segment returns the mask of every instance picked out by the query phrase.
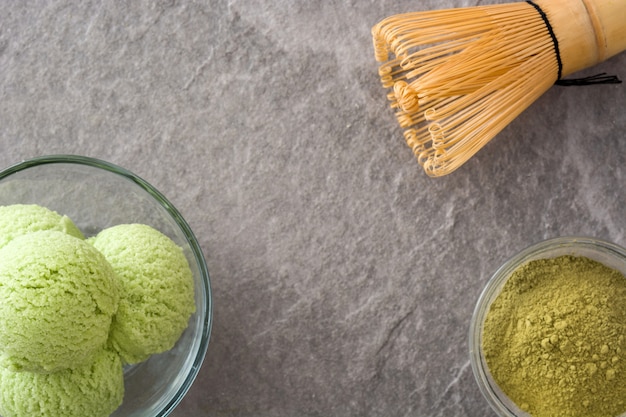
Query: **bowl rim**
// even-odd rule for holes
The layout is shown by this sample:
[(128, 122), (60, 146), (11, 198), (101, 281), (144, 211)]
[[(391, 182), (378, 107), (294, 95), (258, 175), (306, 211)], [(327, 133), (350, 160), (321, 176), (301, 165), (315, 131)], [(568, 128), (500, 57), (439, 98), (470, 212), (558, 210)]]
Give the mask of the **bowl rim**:
[(183, 382), (179, 388), (168, 402), (163, 405), (155, 417), (166, 417), (177, 407), (189, 390), (196, 378), (204, 361), (210, 340), (213, 318), (213, 306), (210, 276), (204, 255), (196, 237), (189, 225), (178, 210), (164, 195), (148, 182), (132, 172), (113, 163), (92, 157), (72, 154), (51, 154), (25, 159), (0, 171), (0, 181), (23, 170), (37, 166), (53, 164), (71, 164), (82, 165), (100, 169), (119, 175), (135, 183), (152, 196), (172, 217), (185, 236), (188, 242), (199, 271), (203, 290), (206, 296), (206, 306), (204, 314), (201, 318), (202, 322), (201, 342), (191, 367)]
[[(580, 256), (590, 256), (591, 251), (596, 255), (603, 254), (613, 260), (620, 260), (621, 271), (626, 277), (626, 248), (603, 239), (592, 237), (575, 235), (550, 238), (531, 244), (508, 258), (490, 277), (478, 297), (471, 319), (469, 329), (469, 348), (470, 362), (474, 377), (484, 398), (498, 415), (505, 417), (529, 417), (528, 413), (521, 410), (502, 392), (492, 378), (482, 355), (482, 326), (491, 304), (498, 295), (503, 286), (514, 271), (520, 266), (529, 261), (557, 256), (555, 253), (562, 254), (573, 254), (567, 249), (588, 251), (585, 255), (575, 252)], [(626, 416), (625, 412), (621, 417)], [(614, 265), (606, 264), (610, 267)]]

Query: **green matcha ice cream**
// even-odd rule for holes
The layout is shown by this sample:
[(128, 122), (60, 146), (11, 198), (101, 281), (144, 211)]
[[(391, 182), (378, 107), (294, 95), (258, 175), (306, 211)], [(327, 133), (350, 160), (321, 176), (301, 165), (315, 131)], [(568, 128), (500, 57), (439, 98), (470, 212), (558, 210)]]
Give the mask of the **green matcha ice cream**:
[(189, 318), (195, 309), (193, 275), (182, 249), (168, 237), (150, 226), (139, 224), (124, 224), (105, 229), (88, 241), (105, 256), (119, 278), (121, 288), (119, 309), (112, 323), (110, 342), (112, 347), (121, 355), (123, 361), (128, 364), (141, 362), (153, 354), (164, 352), (172, 348), (188, 325)]
[(56, 212), (35, 204), (16, 204), (12, 205), (0, 206), (0, 248), (4, 246), (15, 237), (34, 231), (49, 230), (54, 230), (66, 233), (82, 239), (83, 235), (73, 222), (67, 216), (61, 215)]
[(5, 417), (107, 417), (121, 405), (124, 392), (123, 372), (121, 360), (116, 353), (102, 349), (98, 351), (91, 361), (79, 367), (47, 374), (28, 372), (16, 372), (0, 367), (0, 414)]
[(33, 232), (15, 237), (0, 249), (0, 359), (0, 365), (14, 371), (22, 370), (46, 373), (79, 366), (93, 359), (94, 355), (106, 345), (113, 316), (117, 310), (119, 299), (119, 284), (111, 266), (100, 252), (86, 241), (63, 232), (50, 230)]

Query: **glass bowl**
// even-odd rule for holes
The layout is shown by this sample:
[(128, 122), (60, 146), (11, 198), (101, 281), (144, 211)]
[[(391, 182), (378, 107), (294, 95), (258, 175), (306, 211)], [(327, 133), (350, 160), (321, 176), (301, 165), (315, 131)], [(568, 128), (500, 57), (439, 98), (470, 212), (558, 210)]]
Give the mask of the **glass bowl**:
[(529, 247), (516, 254), (502, 265), (490, 279), (479, 297), (471, 320), (469, 336), (470, 362), (475, 378), (482, 393), (492, 408), (501, 417), (529, 417), (530, 415), (522, 410), (505, 395), (495, 382), (490, 373), (482, 351), (482, 332), (485, 319), (492, 303), (496, 299), (507, 280), (516, 269), (528, 262), (539, 259), (553, 258), (564, 255), (583, 256), (599, 262), (626, 275), (626, 249), (609, 242), (597, 239), (585, 237), (561, 237), (540, 242)]
[(39, 157), (21, 162), (0, 172), (0, 205), (21, 204), (37, 204), (66, 215), (76, 224), (87, 237), (97, 234), (100, 230), (117, 224), (140, 223), (149, 225), (165, 234), (183, 248), (194, 276), (196, 312), (192, 315), (188, 326), (173, 349), (158, 355), (154, 355), (144, 362), (124, 368), (125, 396), (122, 404), (111, 417), (161, 417), (169, 415), (186, 394), (197, 375), (205, 356), (209, 341), (212, 321), (212, 298), (208, 270), (200, 247), (188, 224), (174, 206), (158, 191), (145, 181), (127, 170), (107, 162), (88, 157), (71, 155), (55, 155)]

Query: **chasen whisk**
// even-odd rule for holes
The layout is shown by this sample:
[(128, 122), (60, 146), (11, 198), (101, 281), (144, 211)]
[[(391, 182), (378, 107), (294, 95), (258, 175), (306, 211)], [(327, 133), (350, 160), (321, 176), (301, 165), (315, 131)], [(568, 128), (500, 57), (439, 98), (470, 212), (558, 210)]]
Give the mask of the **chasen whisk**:
[(404, 132), (405, 140), (428, 175), (439, 176), (452, 172), (469, 159), (508, 124), (556, 82), (566, 85), (619, 82), (616, 78), (603, 76), (574, 80), (563, 80), (565, 76), (597, 64), (626, 49), (626, 0), (537, 0), (523, 2), (409, 13), (388, 17), (373, 27), (372, 32), (376, 60), (380, 62), (379, 72), (383, 86), (388, 89), (388, 99)]

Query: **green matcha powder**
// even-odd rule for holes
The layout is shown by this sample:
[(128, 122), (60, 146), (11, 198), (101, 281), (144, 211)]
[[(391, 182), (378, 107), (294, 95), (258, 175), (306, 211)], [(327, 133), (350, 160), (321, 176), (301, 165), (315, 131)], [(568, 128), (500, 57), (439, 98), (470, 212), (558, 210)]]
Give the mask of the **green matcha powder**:
[(626, 412), (626, 365), (624, 333), (626, 329), (626, 278), (619, 272), (586, 257), (561, 256), (556, 258), (532, 261), (514, 271), (491, 306), (485, 320), (483, 331), (483, 350), (491, 375), (505, 394), (523, 410), (535, 417), (584, 416), (617, 416)]

